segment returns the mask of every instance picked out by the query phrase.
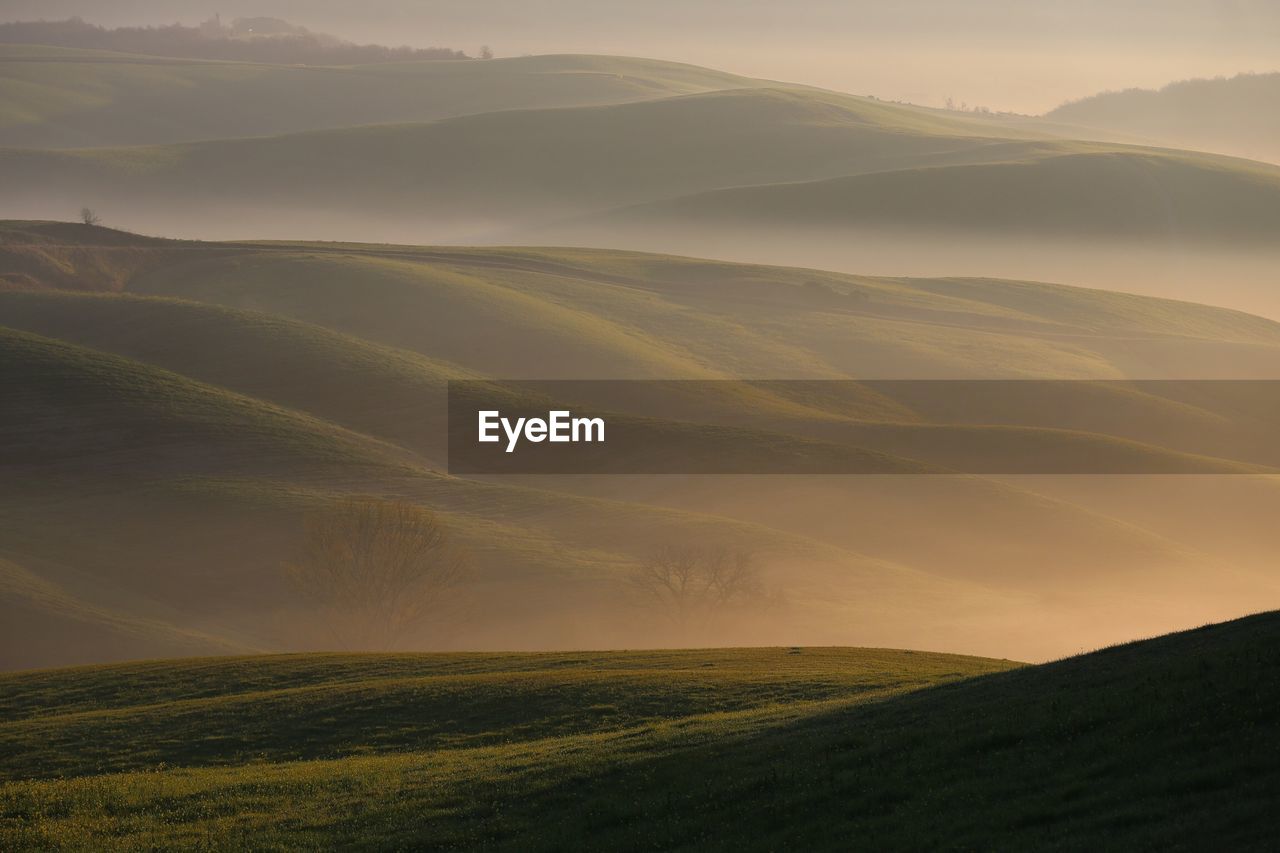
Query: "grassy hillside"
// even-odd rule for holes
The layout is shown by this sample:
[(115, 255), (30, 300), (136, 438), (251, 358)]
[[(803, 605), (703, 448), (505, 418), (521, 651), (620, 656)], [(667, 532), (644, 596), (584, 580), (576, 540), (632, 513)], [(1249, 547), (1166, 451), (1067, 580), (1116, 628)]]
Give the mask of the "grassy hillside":
[(170, 251), (191, 250), (191, 244), (143, 237), (125, 232), (94, 228), (84, 224), (20, 221), (0, 221), (0, 290), (57, 289), (116, 291), (121, 289), (126, 281), (152, 265), (171, 263), (175, 260)]
[[(8, 324), (152, 361), (159, 365), (398, 440), (437, 459), (444, 379), (468, 375), (457, 363), (493, 376), (708, 378), (758, 377), (761, 372), (824, 379), (857, 376), (861, 353), (835, 364), (814, 349), (814, 335), (776, 327), (778, 315), (819, 312), (855, 324), (864, 307), (882, 317), (891, 310), (863, 295), (853, 301), (828, 285), (772, 286), (772, 303), (722, 306), (720, 321), (691, 311), (687, 284), (660, 296), (653, 291), (661, 272), (621, 277), (599, 262), (592, 268), (498, 252), (438, 256), (355, 247), (329, 252), (285, 247), (251, 251), (201, 249), (197, 263), (171, 264), (133, 280), (132, 288), (296, 316), (346, 333), (327, 337), (320, 328), (288, 325), (258, 314), (235, 313), (168, 301), (15, 294), (0, 300)], [(598, 399), (636, 415), (688, 414), (744, 425), (883, 449), (892, 453), (932, 446), (931, 462), (946, 465), (948, 458), (938, 429), (890, 434), (880, 429), (849, 431), (843, 420), (936, 425), (983, 415), (944, 402), (945, 386), (932, 386), (907, 406), (879, 391), (856, 396), (823, 394), (817, 384), (806, 397), (802, 387), (760, 384), (729, 389), (706, 385), (699, 400), (647, 399)], [(1179, 450), (1271, 463), (1263, 440), (1250, 447), (1215, 413), (1213, 400), (1174, 401), (1099, 387), (1049, 410), (1043, 402), (1008, 415), (1010, 424), (1097, 429), (1139, 442), (1151, 439), (1152, 429)], [(1183, 310), (1186, 320), (1196, 312), (1213, 337), (1275, 337), (1273, 328), (1226, 312)], [(432, 362), (369, 346), (353, 336), (422, 351)], [(1026, 436), (1046, 454), (1058, 435)], [(910, 361), (902, 350), (883, 353), (901, 371)], [(697, 265), (687, 262), (668, 272), (684, 282)], [(279, 373), (261, 374), (252, 367), (266, 358), (280, 367)], [(138, 340), (138, 328), (165, 329), (154, 341)], [(1021, 337), (1025, 350), (1044, 330), (1030, 327)], [(1096, 295), (1093, 319), (1118, 322), (1099, 313), (1107, 297)], [(201, 354), (211, 349), (235, 354), (214, 363)], [(1183, 440), (1168, 425), (1170, 419), (1188, 421)], [(1151, 304), (1141, 325), (1159, 327)], [(323, 384), (296, 381), (307, 374), (328, 377)], [(956, 435), (957, 448), (976, 447), (970, 437)], [(184, 336), (184, 350), (174, 346), (173, 334)], [(756, 417), (744, 421), (743, 405), (749, 405)], [(490, 335), (501, 343), (479, 346)]]
[(2, 462), (13, 472), (54, 472), (67, 465), (77, 472), (127, 479), (136, 472), (156, 472), (177, 465), (185, 472), (233, 474), (247, 470), (319, 470), (334, 464), (394, 469), (395, 451), (328, 424), (135, 362), (45, 338), (5, 329), (0, 330), (0, 380), (6, 388)]
[[(297, 238), (408, 243), (513, 243), (606, 246), (897, 275), (963, 275), (1063, 281), (1230, 305), (1275, 317), (1280, 309), (1270, 284), (1278, 198), (1276, 167), (1144, 146), (1166, 142), (1053, 117), (1039, 119), (934, 110), (650, 60), (592, 56), (547, 56), (477, 62), (411, 62), (335, 68), (182, 61), (15, 45), (0, 48), (0, 216), (64, 218), (89, 205), (111, 224), (155, 233), (204, 239)], [(31, 265), (50, 273), (61, 252), (53, 248), (0, 278), (0, 286), (29, 286)], [(109, 290), (119, 277), (107, 274), (98, 283)]]
[[(0, 556), (76, 601), (127, 621), (184, 625), (242, 648), (324, 647), (281, 575), (308, 512), (351, 493), (409, 498), (439, 511), (474, 558), (469, 607), (460, 625), (434, 628), (417, 643), (475, 648), (680, 643), (661, 615), (636, 607), (625, 578), (658, 542), (727, 542), (754, 551), (787, 604), (767, 619), (724, 625), (699, 642), (770, 638), (1000, 650), (1012, 635), (1028, 658), (1069, 651), (1079, 635), (1104, 641), (1121, 629), (1163, 630), (1190, 620), (1227, 616), (1275, 592), (1264, 554), (1273, 532), (1267, 524), (1235, 540), (1207, 535), (1228, 515), (1277, 505), (1277, 488), (1226, 498), (1172, 526), (1096, 495), (1058, 493), (1045, 485), (962, 478), (530, 478), (470, 480), (444, 474), (442, 386), (449, 377), (735, 378), (1261, 376), (1280, 372), (1280, 326), (1240, 312), (1059, 286), (1002, 281), (889, 279), (593, 250), (428, 248), (345, 244), (227, 244), (160, 241), (80, 226), (25, 222), (0, 226), (0, 253), (28, 260), (29, 289), (0, 293), (0, 325), (13, 342), (8, 368), (19, 403), (0, 414), (16, 466), (0, 487)], [(662, 411), (704, 423), (663, 433), (692, 453), (736, 426), (756, 429), (739, 451), (830, 460), (878, 452), (900, 472), (949, 465), (1020, 446), (1029, 461), (1113, 458), (1200, 471), (1223, 455), (1246, 465), (1275, 463), (1271, 421), (1245, 398), (1164, 397), (1111, 386), (1080, 385), (1070, 414), (1023, 408), (1005, 413), (1014, 430), (974, 429), (972, 405), (937, 393), (896, 397), (875, 385), (678, 385), (644, 399), (604, 392), (595, 403), (643, 417)], [(84, 630), (43, 632), (29, 619), (28, 663), (79, 662), (118, 656)], [(1153, 484), (1132, 506), (1159, 506), (1166, 489)], [(903, 536), (904, 525), (934, 530), (937, 537)], [(31, 613), (29, 590), (6, 597)], [(153, 653), (186, 653), (161, 643)]]
[(547, 56), (468, 62), (440, 60), (337, 67), (282, 65), (160, 58), (49, 46), (0, 44), (0, 147), (65, 148), (165, 143), (214, 138), (257, 136), (366, 124), (428, 120), (507, 109), (616, 103), (751, 85), (745, 78), (688, 65), (625, 57)]
[(84, 655), (84, 649), (91, 648), (97, 657), (126, 659), (164, 653), (177, 655), (241, 652), (253, 649), (213, 635), (187, 629), (153, 618), (131, 617), (110, 607), (80, 599), (53, 582), (9, 561), (0, 560), (0, 668), (7, 670), (54, 664)]
[[(510, 378), (639, 377), (866, 378), (874, 364), (874, 378), (1041, 377), (1202, 376), (1214, 360), (1230, 360), (1234, 376), (1250, 362), (1272, 366), (1280, 324), (1244, 313), (1183, 302), (1024, 282), (880, 278), (609, 251), (512, 249), (441, 250), (295, 244), (230, 248), (223, 256), (176, 263), (133, 278), (126, 287), (133, 293), (174, 297), (281, 314)], [(491, 334), (483, 346), (469, 330), (480, 322)], [(529, 352), (539, 352), (538, 364), (529, 365)], [(1198, 355), (1179, 359), (1178, 349)]]
[(1011, 235), (1034, 234), (1108, 239), (1151, 238), (1267, 245), (1280, 225), (1280, 169), (1244, 161), (1221, 161), (1157, 151), (1103, 149), (1016, 158), (1004, 162), (892, 170), (806, 183), (785, 183), (727, 190), (640, 206), (611, 217), (594, 217), (593, 226), (606, 230), (646, 224), (696, 223), (706, 227), (749, 225), (788, 229), (920, 228), (930, 232), (949, 231)]
[(754, 87), (672, 97), (633, 103), (558, 109), (534, 108), (482, 113), (424, 123), (380, 124), (248, 139), (220, 139), (176, 145), (61, 151), (0, 148), (0, 173), (10, 185), (12, 202), (34, 210), (70, 199), (135, 219), (145, 207), (169, 210), (169, 226), (212, 220), (212, 213), (234, 207), (243, 226), (266, 210), (289, 211), (291, 223), (327, 218), (330, 225), (357, 215), (439, 233), (448, 228), (484, 233), (511, 226), (545, 223), (573, 213), (746, 184), (847, 175), (930, 158), (987, 159), (1001, 147), (1056, 144), (983, 139), (968, 122), (859, 98), (804, 89)]
[[(1280, 218), (1280, 168), (1245, 161), (1105, 143), (1069, 142), (998, 123), (816, 90), (758, 84), (627, 102), (551, 108), (529, 97), (516, 109), (484, 111), (432, 121), (368, 124), (265, 136), (131, 147), (99, 147), (60, 151), (25, 148), (0, 149), (0, 176), (10, 189), (6, 210), (47, 215), (89, 204), (116, 221), (174, 234), (298, 236), (312, 234), (434, 235), (436, 241), (486, 240), (553, 225), (556, 242), (606, 241), (636, 224), (636, 217), (597, 220), (600, 211), (646, 204), (644, 219), (670, 224), (696, 216), (710, 229), (769, 213), (769, 222), (814, 226), (900, 226), (980, 232), (1004, 236), (1010, 230), (1054, 237), (1174, 238), (1196, 242), (1265, 242)], [(488, 64), (440, 62), (450, 69)]]
[[(473, 583), (485, 605), (465, 623), (478, 646), (525, 631), (536, 643), (567, 642), (561, 618), (582, 608), (598, 613), (575, 630), (646, 633), (644, 612), (626, 608), (620, 579), (653, 538), (709, 537), (810, 560), (827, 571), (840, 567), (838, 585), (872, 585), (905, 602), (921, 594), (925, 579), (910, 571), (781, 531), (715, 518), (506, 486), (469, 483), (430, 471), (442, 465), (442, 374), (424, 359), (291, 322), (188, 303), (130, 297), (4, 293), (6, 320), (133, 355), (130, 359), (12, 330), (3, 332), (4, 378), (9, 395), (3, 418), (5, 482), (0, 489), (0, 529), (6, 557), (39, 573), (18, 575), (2, 592), (6, 605), (26, 612), (51, 597), (90, 602), (108, 622), (184, 622), (225, 640), (253, 646), (318, 641), (288, 620), (304, 618), (278, 567), (296, 545), (301, 515), (344, 493), (371, 493), (411, 498), (439, 510), (472, 555)], [(119, 656), (118, 644), (93, 643), (89, 626), (68, 630), (59, 619), (15, 619), (11, 626), (23, 640), (5, 654), (9, 664)], [(818, 574), (789, 582), (800, 604), (819, 583), (828, 599), (834, 592)], [(43, 595), (26, 581), (46, 583)]]
[[(5, 763), (10, 782), (0, 788), (0, 832), (10, 848), (87, 844), (110, 849), (149, 844), (261, 845), (356, 844), (373, 847), (552, 849), (589, 843), (621, 850), (664, 848), (755, 849), (844, 847), (851, 838), (873, 838), (880, 849), (983, 845), (998, 836), (1021, 850), (1109, 846), (1267, 849), (1272, 827), (1269, 790), (1275, 785), (1276, 636), (1280, 618), (1267, 614), (1034, 667), (918, 653), (797, 648), (685, 653), (514, 657), (278, 658), (178, 662), (8, 675), (1, 737), (40, 745), (40, 755)], [(431, 710), (439, 697), (463, 698), (479, 710), (464, 721)], [(271, 708), (270, 741), (260, 712), (245, 713), (250, 701)], [(428, 710), (397, 716), (411, 695)], [(123, 735), (155, 728), (156, 738)]]
[[(7, 477), (0, 491), (0, 530), (5, 556), (40, 573), (19, 575), (2, 591), (6, 604), (21, 607), (58, 597), (91, 603), (112, 621), (179, 621), (232, 643), (269, 645), (323, 642), (323, 634), (305, 626), (304, 609), (279, 570), (296, 546), (304, 514), (343, 494), (378, 494), (413, 499), (440, 511), (472, 557), (472, 583), (484, 606), (465, 621), (480, 646), (525, 630), (547, 642), (565, 635), (556, 620), (581, 608), (598, 612), (589, 630), (600, 631), (610, 621), (634, 637), (645, 633), (643, 611), (626, 612), (619, 577), (643, 552), (647, 536), (716, 538), (841, 568), (838, 585), (874, 586), (905, 603), (920, 594), (926, 582), (915, 573), (778, 530), (715, 518), (505, 486), (475, 484), (433, 472), (411, 449), (411, 438), (439, 444), (438, 411), (424, 424), (406, 415), (402, 447), (306, 414), (123, 358), (7, 329), (0, 338), (8, 403), (0, 420)], [(90, 659), (115, 656), (114, 646), (90, 645), (86, 631), (67, 632), (58, 621), (35, 622), (6, 656), (12, 665), (50, 659)], [(395, 416), (328, 396), (326, 412), (345, 411), (394, 432)], [(379, 406), (391, 406), (405, 386), (363, 384)], [(327, 380), (325, 361), (306, 362), (314, 380), (298, 383), (314, 392)], [(821, 582), (819, 574), (788, 583), (803, 602), (806, 587)], [(261, 369), (252, 363), (233, 373), (240, 385)], [(438, 383), (427, 403), (441, 407)], [(235, 334), (223, 334), (218, 346), (235, 343)], [(390, 369), (367, 379), (398, 378)], [(287, 338), (274, 348), (288, 355)]]
[[(34, 739), (43, 743), (43, 753), (3, 767), (4, 781), (87, 775), (81, 742), (94, 742), (94, 773), (171, 766), (226, 766), (265, 758), (274, 762), (518, 743), (569, 735), (633, 729), (671, 719), (853, 698), (881, 697), (947, 680), (1010, 668), (1010, 662), (950, 655), (857, 649), (737, 650), (555, 654), (305, 655), (158, 662), (0, 676), (6, 687), (0, 737), (11, 744)], [(141, 740), (154, 743), (154, 751), (137, 749), (137, 735), (145, 730)], [(279, 738), (282, 724), (295, 731), (295, 737)], [(459, 706), (470, 709), (463, 720), (455, 716)]]
[(1046, 118), (1099, 130), (1124, 133), (1179, 147), (1210, 151), (1275, 163), (1280, 162), (1280, 87), (1280, 72), (1258, 74), (1241, 74), (1231, 78), (1185, 80), (1171, 83), (1158, 90), (1136, 89), (1103, 93), (1065, 104), (1047, 114)]
[(389, 441), (434, 458), (442, 458), (445, 383), (451, 378), (476, 377), (472, 371), (274, 315), (158, 298), (16, 291), (0, 294), (0, 317), (5, 325), (134, 359), (245, 395), (269, 401)]

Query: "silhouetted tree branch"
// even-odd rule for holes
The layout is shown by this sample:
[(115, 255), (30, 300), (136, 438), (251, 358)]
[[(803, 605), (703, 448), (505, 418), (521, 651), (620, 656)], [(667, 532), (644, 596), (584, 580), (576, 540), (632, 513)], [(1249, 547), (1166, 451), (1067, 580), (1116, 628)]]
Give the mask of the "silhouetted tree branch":
[(749, 552), (723, 547), (703, 547), (687, 545), (667, 545), (658, 549), (629, 576), (630, 585), (639, 603), (659, 611), (680, 630), (704, 628), (718, 616), (734, 610), (766, 605), (778, 597), (764, 585), (757, 562)]
[(433, 513), (409, 502), (350, 498), (335, 507), (306, 519), (304, 540), (298, 559), (286, 566), (287, 573), (302, 596), (316, 606), (339, 642), (349, 649), (385, 649), (393, 647), (440, 610), (446, 592), (460, 581), (464, 573), (464, 560)]

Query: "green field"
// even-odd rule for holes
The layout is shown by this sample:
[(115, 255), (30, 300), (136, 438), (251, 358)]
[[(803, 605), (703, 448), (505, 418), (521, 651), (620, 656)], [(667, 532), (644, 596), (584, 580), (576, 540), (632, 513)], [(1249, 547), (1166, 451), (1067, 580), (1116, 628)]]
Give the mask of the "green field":
[(294, 656), (176, 661), (20, 673), (1, 677), (0, 743), (7, 743), (0, 792), (0, 840), (6, 848), (122, 849), (178, 845), (217, 849), (349, 845), (365, 848), (552, 850), (589, 845), (614, 849), (777, 849), (781, 846), (899, 849), (1005, 847), (1021, 849), (1268, 848), (1274, 829), (1272, 790), (1276, 784), (1277, 616), (1268, 614), (1028, 668), (1001, 661), (914, 652), (813, 648), (511, 655)]

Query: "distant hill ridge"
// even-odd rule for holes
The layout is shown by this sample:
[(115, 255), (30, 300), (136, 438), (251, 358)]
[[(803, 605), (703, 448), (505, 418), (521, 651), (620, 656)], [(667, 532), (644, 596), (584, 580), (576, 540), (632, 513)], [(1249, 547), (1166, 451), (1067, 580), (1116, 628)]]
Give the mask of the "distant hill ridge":
[(91, 24), (78, 17), (57, 21), (28, 21), (0, 23), (0, 43), (42, 44), (181, 58), (195, 58), (292, 64), (298, 63), (335, 65), (416, 60), (471, 59), (464, 51), (435, 47), (431, 48), (393, 47), (355, 44), (274, 18), (238, 18), (227, 26), (216, 16), (194, 27), (179, 24), (107, 28)]
[(267, 135), (372, 124), (423, 121), (509, 109), (608, 104), (755, 85), (750, 79), (686, 64), (637, 58), (578, 55), (517, 57), (480, 62), (409, 61), (340, 65), (288, 65), (182, 59), (34, 44), (0, 44), (0, 146), (62, 148), (163, 143)]
[[(334, 70), (180, 65), (139, 68), (88, 61), (105, 74), (97, 108), (85, 109), (86, 69), (74, 61), (40, 61), (37, 49), (24, 47), (0, 67), (0, 141), (29, 146), (0, 148), (0, 180), (6, 184), (5, 208), (43, 215), (88, 205), (121, 222), (152, 231), (220, 236), (348, 233), (353, 217), (365, 235), (432, 235), (432, 241), (636, 245), (652, 228), (734, 236), (749, 217), (786, 240), (811, 235), (839, 242), (856, 229), (895, 229), (915, 235), (1139, 242), (1145, 246), (1271, 246), (1280, 221), (1280, 167), (1200, 153), (1052, 137), (1026, 122), (924, 109), (809, 88), (767, 83), (669, 63), (609, 57), (541, 57), (473, 63), (397, 63)], [(107, 141), (149, 139), (183, 142), (103, 147)], [(139, 73), (157, 78), (157, 90), (142, 91), (133, 77)], [(137, 120), (102, 122), (103, 107)], [(51, 150), (79, 139), (92, 148)], [(196, 80), (211, 102), (187, 93)], [(284, 98), (289, 98), (288, 125), (279, 119)], [(37, 98), (29, 87), (35, 82), (49, 91)], [(724, 192), (724, 206), (703, 194)], [(157, 98), (176, 107), (156, 111)]]
[(1280, 163), (1280, 72), (1240, 74), (1230, 78), (1196, 79), (1173, 82), (1157, 90), (1136, 88), (1099, 94), (1064, 104), (1047, 114), (1046, 118), (1086, 127), (1099, 128), (1174, 145)]

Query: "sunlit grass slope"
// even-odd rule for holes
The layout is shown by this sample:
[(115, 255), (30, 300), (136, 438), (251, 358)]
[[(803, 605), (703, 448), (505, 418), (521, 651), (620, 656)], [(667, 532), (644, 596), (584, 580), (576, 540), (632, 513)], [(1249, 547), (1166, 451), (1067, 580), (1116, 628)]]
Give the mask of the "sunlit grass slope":
[[(625, 252), (519, 249), (444, 250), (304, 244), (229, 247), (225, 255), (169, 265), (130, 280), (129, 291), (270, 311), (507, 377), (760, 378), (958, 378), (962, 377), (1117, 378), (1127, 375), (1159, 376), (1164, 364), (1182, 378), (1210, 351), (1234, 351), (1237, 361), (1270, 364), (1280, 340), (1280, 324), (1240, 312), (1187, 303), (1060, 286), (974, 279), (944, 280), (873, 278), (799, 269), (732, 264)], [(489, 333), (482, 346), (473, 330), (481, 325)], [(539, 352), (537, 365), (529, 365), (528, 352)], [(1200, 353), (1178, 359), (1178, 348)]]
[[(878, 850), (984, 846), (997, 837), (1020, 849), (1183, 847), (1267, 850), (1274, 827), (1270, 791), (1276, 786), (1277, 617), (1268, 614), (1008, 672), (1008, 663), (913, 653), (809, 649), (517, 658), (278, 658), (164, 663), (9, 675), (0, 736), (40, 744), (36, 755), (13, 757), (3, 769), (13, 781), (0, 788), (0, 831), (10, 848), (90, 844), (102, 849), (171, 844), (290, 846), (336, 843), (374, 848), (551, 850), (584, 845), (614, 849), (843, 849), (869, 838)], [(466, 720), (432, 710), (452, 690), (479, 710)], [(403, 714), (415, 696), (427, 711)], [(259, 699), (271, 714), (251, 712)]]
[[(880, 697), (946, 680), (1010, 668), (1010, 662), (950, 655), (857, 649), (733, 650), (551, 654), (301, 655), (161, 662), (1, 675), (5, 696), (0, 713), (0, 741), (42, 743), (42, 749), (0, 769), (5, 779), (62, 777), (168, 766), (236, 765), (259, 760), (286, 761), (505, 744), (640, 727), (671, 719), (852, 698)], [(86, 767), (85, 740), (96, 744)]]
[(138, 472), (156, 472), (175, 465), (185, 471), (227, 474), (249, 470), (263, 471), (318, 470), (337, 465), (367, 466), (373, 470), (393, 467), (395, 451), (332, 425), (135, 362), (47, 338), (0, 328), (0, 382), (5, 388), (6, 403), (2, 430), (3, 463), (13, 472), (57, 472), (62, 466), (126, 479)]
[(54, 292), (0, 292), (0, 324), (141, 361), (200, 381), (309, 414), (441, 459), (447, 380), (477, 376), (472, 372), (414, 354), (275, 315), (167, 299)]
[[(10, 325), (129, 355), (392, 438), (438, 458), (443, 379), (470, 375), (457, 364), (490, 376), (571, 377), (735, 378), (765, 375), (828, 379), (857, 377), (856, 362), (877, 363), (865, 320), (881, 321), (908, 306), (913, 294), (898, 281), (845, 279), (844, 286), (800, 277), (805, 272), (770, 270), (768, 286), (745, 281), (748, 300), (723, 287), (725, 301), (712, 312), (694, 310), (708, 296), (689, 280), (710, 273), (758, 275), (762, 270), (666, 259), (671, 270), (627, 271), (616, 262), (638, 256), (551, 259), (518, 252), (440, 252), (329, 246), (228, 247), (220, 254), (208, 243), (195, 262), (170, 264), (135, 278), (130, 288), (256, 309), (252, 314), (165, 300), (25, 294), (0, 295), (0, 313)], [(972, 408), (940, 396), (946, 385), (908, 403), (876, 393), (824, 395), (818, 387), (738, 386), (699, 410), (742, 425), (742, 407), (752, 408), (755, 427), (869, 446), (900, 455), (904, 447), (937, 451), (928, 460), (947, 465), (947, 444), (936, 425)], [(984, 312), (992, 326), (1022, 333), (984, 336), (993, 355), (1003, 342), (1022, 350), (1021, 375), (1056, 378), (1051, 359), (1068, 369), (1088, 369), (1085, 353), (1056, 350), (1062, 337), (1080, 338), (1078, 322), (1093, 323), (1104, 341), (1125, 323), (1183, 338), (1200, 331), (1216, 338), (1275, 339), (1274, 327), (1254, 317), (1148, 300), (1143, 313), (1113, 295), (1041, 287), (1048, 312), (1065, 315), (1057, 326), (1027, 317), (1022, 330), (1004, 305), (971, 305), (968, 313)], [(1009, 424), (1102, 428), (1130, 441), (1168, 434), (1167, 421), (1186, 421), (1185, 440), (1167, 437), (1181, 451), (1270, 462), (1227, 431), (1208, 400), (1195, 405), (1115, 388), (1079, 391), (1079, 413), (1011, 411)], [(928, 318), (947, 341), (936, 370), (983, 376), (980, 365), (967, 364), (974, 340), (941, 312)], [(865, 350), (835, 363), (815, 347), (809, 325), (815, 315), (846, 324)], [(1070, 435), (991, 435), (994, 442), (1027, 442), (1027, 453), (1096, 453)], [(600, 400), (639, 415), (679, 411), (675, 385), (666, 400)], [(901, 372), (911, 368), (910, 339), (885, 326), (886, 360)], [(923, 432), (893, 428), (901, 443), (883, 429), (848, 429), (847, 420), (935, 426)], [(981, 445), (981, 435), (954, 435), (960, 459)], [(1099, 376), (1124, 375), (1095, 352)], [(288, 324), (275, 317), (294, 314), (312, 325)], [(935, 285), (935, 312), (949, 301)], [(957, 281), (955, 290), (973, 292), (979, 283)], [(402, 349), (417, 349), (432, 360), (416, 359)], [(363, 342), (370, 339), (397, 347), (395, 351)], [(225, 359), (209, 359), (208, 351), (227, 352)], [(264, 360), (278, 369), (256, 370)]]
[[(1280, 325), (1249, 314), (1197, 304), (1055, 285), (983, 279), (891, 279), (623, 252), (558, 249), (441, 249), (343, 244), (228, 244), (155, 241), (114, 231), (53, 223), (7, 223), (0, 234), (6, 269), (19, 267), (23, 258), (44, 258), (24, 271), (26, 287), (127, 290), (138, 295), (161, 295), (283, 315), (495, 375), (549, 378), (582, 376), (707, 378), (726, 375), (771, 378), (1030, 376), (1044, 377), (1200, 376), (1216, 362), (1229, 362), (1234, 377), (1247, 365), (1275, 366)], [(528, 352), (537, 352), (536, 372), (528, 373)]]
[(375, 123), (426, 120), (507, 109), (616, 103), (751, 85), (750, 79), (693, 66), (655, 60), (594, 56), (536, 56), (478, 62), (426, 61), (342, 67), (313, 67), (161, 58), (33, 45), (0, 45), (0, 146), (63, 148), (174, 142), (210, 138), (243, 137)]
[[(247, 648), (297, 647), (288, 618), (300, 608), (279, 570), (296, 546), (304, 514), (347, 493), (412, 499), (439, 512), (473, 556), (476, 605), (448, 642), (456, 646), (638, 645), (666, 641), (664, 621), (627, 600), (625, 578), (657, 542), (727, 542), (756, 552), (789, 603), (780, 623), (748, 626), (722, 642), (776, 628), (778, 641), (869, 642), (992, 650), (997, 613), (1021, 613), (1042, 595), (1075, 602), (1085, 581), (1118, 603), (1110, 617), (1160, 628), (1179, 623), (1161, 603), (1202, 588), (1205, 555), (1142, 527), (1013, 485), (965, 477), (922, 491), (877, 478), (719, 482), (554, 479), (478, 482), (444, 474), (442, 387), (452, 377), (810, 378), (969, 377), (1115, 378), (1130, 375), (1211, 375), (1215, 365), (1261, 373), (1280, 369), (1280, 326), (1240, 312), (1052, 285), (1001, 281), (885, 279), (607, 251), (159, 241), (67, 224), (11, 223), (0, 228), (0, 252), (42, 255), (50, 265), (28, 267), (33, 289), (0, 293), (11, 402), (0, 411), (12, 473), (0, 483), (0, 556), (77, 602), (125, 621), (197, 626), (202, 634)], [(1273, 444), (1223, 446), (1237, 424), (1206, 401), (1174, 399), (1081, 385), (1076, 428), (1096, 435), (1044, 432), (1035, 411), (1011, 412), (1017, 431), (945, 427), (971, 414), (964, 399), (890, 397), (870, 386), (830, 394), (807, 386), (739, 386), (691, 400), (711, 424), (663, 433), (692, 451), (750, 412), (759, 420), (740, 453), (815, 453), (837, 466), (853, 454), (876, 452), (904, 473), (1015, 443), (1029, 454), (1114, 452), (1138, 464), (1175, 461), (1203, 471), (1206, 454), (1265, 464)], [(14, 664), (94, 661), (124, 655), (109, 644), (62, 642), (89, 631), (40, 630), (37, 619), (16, 648)], [(1216, 558), (1213, 590), (1196, 598), (1216, 614), (1263, 589)], [(597, 402), (637, 416), (684, 404), (674, 388), (667, 396), (643, 401), (617, 395)], [(1060, 638), (1029, 618), (1015, 630), (1036, 648), (1060, 648)], [(901, 536), (903, 519), (936, 532), (936, 537)], [(30, 589), (5, 595), (29, 611)], [(993, 530), (1021, 533), (992, 549)], [(153, 654), (185, 653), (160, 642)], [(1232, 417), (1262, 417), (1243, 406)]]

